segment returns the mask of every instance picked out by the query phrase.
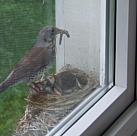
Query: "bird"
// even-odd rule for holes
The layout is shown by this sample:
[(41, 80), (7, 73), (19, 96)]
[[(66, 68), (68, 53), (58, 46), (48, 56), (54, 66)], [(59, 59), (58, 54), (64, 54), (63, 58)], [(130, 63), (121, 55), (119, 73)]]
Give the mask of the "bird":
[(45, 91), (46, 89), (47, 94), (56, 94), (60, 95), (64, 94), (68, 94), (73, 91), (74, 88), (81, 89), (88, 84), (88, 75), (84, 72), (83, 71), (78, 69), (79, 68), (75, 68), (71, 69), (67, 69), (64, 71), (62, 71), (51, 76), (49, 76), (44, 80), (46, 81), (43, 86), (44, 86)]
[(68, 37), (70, 37), (69, 33), (66, 30), (58, 28), (54, 26), (48, 26), (43, 28), (39, 31), (38, 36), (36, 42), (29, 52), (25, 54), (25, 56), (21, 59), (10, 73), (6, 79), (0, 84), (0, 93), (5, 91), (6, 89), (19, 83), (26, 82), (30, 84), (34, 81), (38, 74), (40, 72), (48, 67), (54, 61), (55, 57), (55, 46), (56, 36), (59, 35), (60, 35), (60, 43), (61, 45), (62, 35), (64, 34)]

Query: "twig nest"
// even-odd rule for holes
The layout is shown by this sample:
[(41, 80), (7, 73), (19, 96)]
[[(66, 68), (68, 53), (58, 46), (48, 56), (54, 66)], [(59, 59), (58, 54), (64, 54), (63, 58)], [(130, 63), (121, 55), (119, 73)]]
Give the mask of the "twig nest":
[[(24, 117), (20, 120), (17, 126), (16, 134), (14, 135), (19, 136), (41, 136), (45, 135), (53, 128), (65, 117), (82, 101), (90, 94), (99, 86), (99, 83), (94, 73), (87, 74), (81, 70), (73, 67), (69, 65), (67, 65), (61, 69), (59, 73), (57, 73), (53, 79), (54, 79), (54, 87), (50, 85), (45, 82), (42, 87), (44, 91), (43, 90), (43, 94), (39, 93), (32, 93), (36, 91), (30, 89), (29, 95), (27, 99), (28, 103), (25, 113)], [(51, 91), (47, 91), (47, 88), (54, 89), (57, 89), (60, 93), (62, 95), (57, 95), (50, 93)]]

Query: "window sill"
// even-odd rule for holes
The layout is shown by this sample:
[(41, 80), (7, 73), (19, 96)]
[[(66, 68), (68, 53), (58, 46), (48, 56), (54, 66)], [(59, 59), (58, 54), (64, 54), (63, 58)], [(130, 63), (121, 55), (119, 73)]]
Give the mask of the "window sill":
[[(120, 113), (124, 110), (127, 105), (128, 104), (123, 105), (123, 101), (125, 99), (125, 95), (126, 89), (121, 87), (115, 86), (105, 95), (90, 109), (72, 126), (74, 127), (71, 127), (65, 132), (63, 136), (68, 136), (73, 135), (77, 136), (82, 135), (96, 135), (96, 136), (102, 133), (109, 125), (113, 121), (119, 116), (119, 113)], [(61, 134), (62, 130), (61, 128), (56, 135), (55, 133), (55, 136), (59, 136)], [(119, 112), (114, 112), (118, 110)], [(105, 125), (104, 122), (104, 121), (101, 120), (105, 120)], [(121, 102), (122, 104), (120, 107)], [(119, 106), (117, 106), (118, 104)], [(110, 119), (111, 117), (111, 121)], [(113, 117), (113, 120), (112, 119)], [(94, 123), (95, 122), (97, 123)]]
[(101, 135), (120, 115), (134, 100), (134, 89), (135, 83), (134, 85), (135, 75), (135, 60), (136, 34), (136, 0), (117, 0), (117, 6), (116, 27), (116, 44), (115, 75), (115, 82), (116, 86), (115, 86), (100, 99), (94, 106), (90, 107), (88, 111), (86, 113), (85, 112), (81, 118), (77, 119), (77, 121), (71, 125), (69, 129), (64, 129), (66, 125), (63, 125), (61, 129), (60, 128), (54, 136), (61, 136), (59, 135), (68, 136), (74, 135), (76, 136), (83, 135), (81, 136), (86, 136), (90, 135), (95, 136)]
[(111, 136), (109, 135), (114, 136), (129, 136), (133, 135), (133, 134), (137, 129), (136, 122), (137, 124), (137, 101), (133, 103), (122, 115), (112, 126), (111, 128), (107, 130), (105, 134), (102, 136)]

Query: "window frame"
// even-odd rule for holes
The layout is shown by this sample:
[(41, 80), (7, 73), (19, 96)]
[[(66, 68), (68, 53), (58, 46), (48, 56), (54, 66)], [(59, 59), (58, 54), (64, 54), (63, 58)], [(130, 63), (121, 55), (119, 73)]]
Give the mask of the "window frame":
[(136, 1), (134, 0), (117, 0), (117, 4), (116, 29), (116, 50), (115, 71), (115, 86), (103, 97), (86, 113), (69, 129), (64, 133), (64, 136), (77, 135), (97, 135), (95, 136), (102, 134), (105, 129), (108, 128), (111, 123), (135, 100), (135, 88), (134, 90), (135, 84), (135, 59), (136, 37)]
[(135, 101), (135, 69), (135, 59), (136, 37), (136, 0), (117, 0), (116, 5), (116, 13), (117, 11), (116, 18), (116, 44), (115, 65), (115, 83), (114, 87), (109, 90), (97, 103), (93, 106), (79, 119), (64, 133), (63, 132), (61, 128), (55, 135), (56, 136), (61, 136), (59, 135), (68, 136), (74, 135), (76, 136), (83, 135), (88, 136), (86, 135), (91, 135), (95, 136), (100, 135), (112, 124), (129, 105)]

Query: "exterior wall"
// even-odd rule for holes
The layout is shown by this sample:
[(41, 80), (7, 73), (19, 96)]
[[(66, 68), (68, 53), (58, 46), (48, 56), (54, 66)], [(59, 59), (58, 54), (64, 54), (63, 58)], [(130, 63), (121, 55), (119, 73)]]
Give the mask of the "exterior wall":
[[(70, 37), (69, 39), (65, 38), (61, 46), (57, 45), (57, 71), (63, 66), (66, 64), (70, 64), (74, 66), (82, 69), (87, 72), (93, 71), (97, 73), (99, 79), (100, 67), (100, 53), (101, 33), (101, 1), (99, 0), (86, 0), (86, 2), (82, 0), (56, 0), (56, 26), (66, 29), (70, 32)], [(58, 40), (57, 43), (58, 45)]]

